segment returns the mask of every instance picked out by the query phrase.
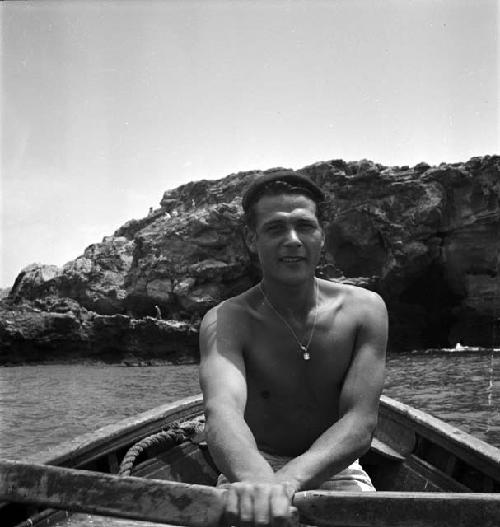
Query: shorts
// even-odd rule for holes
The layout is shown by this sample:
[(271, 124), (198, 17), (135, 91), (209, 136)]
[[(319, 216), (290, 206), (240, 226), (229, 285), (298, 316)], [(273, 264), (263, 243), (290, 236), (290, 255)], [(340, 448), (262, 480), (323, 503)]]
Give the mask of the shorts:
[[(357, 492), (374, 491), (376, 490), (367, 474), (360, 465), (359, 460), (357, 460), (345, 469), (329, 478), (320, 485), (317, 489), (325, 490), (340, 491)], [(291, 457), (274, 455), (261, 451), (261, 453), (275, 471), (279, 470), (293, 458)], [(217, 486), (230, 483), (224, 474), (220, 474), (217, 482)]]

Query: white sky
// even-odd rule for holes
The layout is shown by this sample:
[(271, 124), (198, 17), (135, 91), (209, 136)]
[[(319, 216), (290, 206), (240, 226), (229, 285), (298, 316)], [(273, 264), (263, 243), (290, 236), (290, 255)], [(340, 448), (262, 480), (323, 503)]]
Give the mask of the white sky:
[(2, 34), (2, 96), (0, 286), (11, 286), (20, 269), (31, 262), (61, 264), (80, 255), (88, 244), (100, 241), (127, 220), (145, 216), (150, 206), (157, 208), (164, 190), (192, 180), (219, 178), (233, 172), (282, 166), (298, 168), (317, 161), (339, 158), (347, 160), (369, 159), (389, 165), (464, 161), (475, 155), (499, 154), (499, 14), (496, 0), (467, 0), (193, 1), (51, 2), (34, 1), (0, 3)]

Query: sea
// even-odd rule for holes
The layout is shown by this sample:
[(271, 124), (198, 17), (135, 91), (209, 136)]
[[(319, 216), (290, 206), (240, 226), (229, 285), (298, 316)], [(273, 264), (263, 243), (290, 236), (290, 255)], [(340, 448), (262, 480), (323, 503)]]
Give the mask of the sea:
[[(196, 364), (149, 367), (126, 367), (118, 365), (43, 365), (0, 368), (0, 458), (20, 459), (74, 437), (162, 404), (199, 393), (198, 368)], [(388, 357), (384, 394), (425, 411), (493, 445), (500, 447), (500, 350), (456, 351), (435, 350), (392, 355)]]

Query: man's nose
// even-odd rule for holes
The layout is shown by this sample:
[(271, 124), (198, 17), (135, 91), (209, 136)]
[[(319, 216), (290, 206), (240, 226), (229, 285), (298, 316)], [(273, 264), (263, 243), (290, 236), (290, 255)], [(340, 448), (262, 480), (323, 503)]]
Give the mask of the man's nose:
[(295, 229), (292, 228), (287, 231), (287, 234), (285, 242), (286, 245), (302, 245), (302, 243)]

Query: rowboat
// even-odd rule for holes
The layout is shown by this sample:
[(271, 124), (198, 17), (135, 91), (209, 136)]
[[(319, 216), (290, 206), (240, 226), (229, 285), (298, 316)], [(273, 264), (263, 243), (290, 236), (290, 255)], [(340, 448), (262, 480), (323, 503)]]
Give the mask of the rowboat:
[[(219, 525), (223, 508), (223, 490), (214, 487), (218, 472), (210, 456), (203, 434), (203, 411), (201, 395), (168, 404), (89, 433), (21, 461), (0, 461), (0, 524), (5, 527), (40, 527), (69, 524), (118, 526), (129, 525), (123, 518), (141, 520), (141, 527), (162, 524), (202, 527)], [(377, 428), (370, 449), (360, 461), (371, 477), (378, 492), (355, 493), (312, 490), (296, 493), (294, 500), (301, 521), (311, 525), (376, 526), (451, 526), (498, 527), (500, 523), (500, 450), (423, 412), (382, 395)]]

